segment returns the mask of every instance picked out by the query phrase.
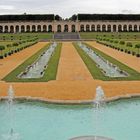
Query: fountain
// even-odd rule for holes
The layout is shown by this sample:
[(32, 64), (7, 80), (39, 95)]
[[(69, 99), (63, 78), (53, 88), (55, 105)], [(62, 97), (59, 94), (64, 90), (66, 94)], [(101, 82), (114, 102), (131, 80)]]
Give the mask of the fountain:
[(20, 140), (19, 134), (14, 132), (14, 125), (13, 124), (14, 122), (13, 117), (14, 119), (13, 114), (13, 106), (14, 100), (13, 102), (14, 98), (14, 91), (12, 86), (11, 84), (8, 90), (8, 97), (7, 98), (8, 110), (9, 108), (8, 112), (10, 123), (9, 127), (10, 129), (8, 134), (6, 134), (2, 135), (2, 140)]
[[(96, 125), (96, 131), (99, 131), (97, 130), (99, 125), (98, 123), (100, 121), (98, 119), (100, 115), (99, 115), (101, 107), (103, 107), (105, 104), (105, 94), (101, 86), (98, 86), (96, 89), (96, 94), (94, 102), (95, 107), (95, 111), (96, 121), (95, 119)], [(80, 137), (76, 137), (69, 140), (114, 140), (112, 139), (100, 136), (82, 136)]]
[(101, 107), (103, 104), (104, 106), (105, 100), (105, 95), (103, 90), (101, 86), (98, 86), (96, 89), (96, 95), (94, 103), (95, 103), (95, 108), (97, 109)]

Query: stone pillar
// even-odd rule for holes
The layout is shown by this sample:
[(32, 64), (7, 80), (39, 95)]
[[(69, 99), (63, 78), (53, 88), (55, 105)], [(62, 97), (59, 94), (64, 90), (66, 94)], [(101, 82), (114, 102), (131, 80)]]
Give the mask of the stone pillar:
[(113, 32), (113, 25), (111, 24), (110, 23), (111, 27), (111, 32)]
[(16, 33), (16, 26), (14, 24), (13, 27), (14, 33)]
[(95, 32), (97, 32), (97, 24), (95, 24)]
[(25, 32), (27, 32), (27, 27), (28, 26), (24, 25)]

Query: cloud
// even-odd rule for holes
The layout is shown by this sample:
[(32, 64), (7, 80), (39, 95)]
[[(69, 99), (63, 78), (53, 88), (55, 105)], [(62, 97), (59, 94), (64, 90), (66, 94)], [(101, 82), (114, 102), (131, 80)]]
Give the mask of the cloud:
[[(97, 1), (93, 0), (0, 0), (0, 14), (4, 13), (9, 14), (22, 14), (25, 12), (28, 14), (49, 14), (51, 13), (58, 14), (63, 17), (69, 17), (74, 14), (81, 13), (115, 13), (126, 13), (131, 14), (136, 13), (140, 13), (140, 1), (136, 0), (95, 0)], [(8, 3), (8, 5), (5, 5), (5, 3)]]
[(13, 5), (0, 5), (0, 10), (14, 10), (15, 9)]
[(122, 10), (121, 13), (124, 14), (132, 14), (135, 13), (131, 10)]

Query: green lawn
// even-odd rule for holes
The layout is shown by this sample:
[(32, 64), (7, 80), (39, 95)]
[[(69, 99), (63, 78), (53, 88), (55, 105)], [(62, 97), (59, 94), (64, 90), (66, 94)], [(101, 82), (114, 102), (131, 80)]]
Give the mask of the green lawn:
[(14, 42), (12, 41), (0, 41), (0, 45), (2, 45), (6, 46), (8, 44), (12, 44)]
[(110, 32), (82, 32), (80, 33), (81, 39), (96, 39), (96, 37), (105, 37), (111, 39), (128, 40), (140, 40), (140, 32), (121, 32), (117, 33), (117, 32), (112, 33)]
[(59, 61), (60, 54), (61, 52), (61, 48), (62, 44), (59, 43), (56, 49), (55, 50), (55, 51), (48, 64), (48, 68), (47, 68), (43, 77), (42, 78), (34, 79), (19, 79), (17, 76), (27, 68), (27, 66), (31, 65), (34, 61), (38, 59), (38, 58), (42, 53), (48, 49), (50, 44), (49, 44), (41, 49), (36, 53), (28, 59), (22, 64), (16, 68), (16, 69), (6, 76), (3, 80), (9, 82), (46, 82), (51, 80), (55, 80), (56, 79), (57, 69)]
[[(118, 39), (113, 39), (103, 38), (99, 38), (97, 39), (98, 43), (103, 44), (105, 46), (110, 47), (117, 50), (130, 54), (137, 56), (139, 53), (137, 52), (139, 52), (138, 48), (135, 47), (136, 44), (140, 44), (140, 41), (134, 41), (130, 40), (132, 41), (127, 40), (123, 40), (123, 42), (126, 44), (120, 44), (120, 40)], [(127, 46), (128, 41), (129, 42), (133, 45), (130, 47), (131, 46)], [(114, 42), (118, 41), (117, 42), (117, 43)]]
[[(5, 47), (3, 51), (0, 51), (0, 57), (4, 57), (2, 58), (9, 57), (7, 56), (14, 54), (12, 53), (17, 53), (22, 50), (27, 48), (37, 43), (37, 41), (32, 41), (34, 40), (30, 41), (26, 42), (26, 41), (20, 44), (19, 45), (19, 42), (17, 46), (12, 45), (14, 42), (10, 42), (4, 41), (6, 42), (0, 42), (0, 46), (1, 45)], [(7, 47), (8, 44), (12, 44), (11, 45), (10, 47)]]
[(97, 53), (110, 62), (116, 65), (122, 70), (126, 71), (129, 75), (128, 77), (115, 78), (111, 78), (104, 75), (101, 70), (97, 67), (95, 62), (79, 47), (77, 43), (74, 43), (74, 45), (79, 54), (85, 63), (87, 67), (92, 75), (94, 79), (97, 79), (105, 81), (125, 81), (136, 80), (140, 80), (140, 73), (139, 73), (131, 68), (125, 65), (113, 58), (98, 50), (94, 48), (87, 44), (86, 45), (92, 49)]
[(37, 39), (52, 39), (53, 37), (53, 33), (18, 33), (14, 34), (10, 33), (1, 33), (0, 36), (0, 40), (4, 40), (8, 41), (13, 40), (11, 41), (20, 40), (26, 40), (31, 39), (37, 37), (39, 38)]

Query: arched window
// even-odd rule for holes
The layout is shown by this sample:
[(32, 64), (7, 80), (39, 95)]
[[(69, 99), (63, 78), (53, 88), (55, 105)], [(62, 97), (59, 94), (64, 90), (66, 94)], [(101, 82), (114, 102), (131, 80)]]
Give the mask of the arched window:
[(48, 28), (48, 32), (52, 32), (52, 25), (49, 25)]
[(133, 31), (132, 30), (132, 25), (129, 25), (129, 32)]
[(95, 32), (95, 25), (92, 25), (91, 27), (91, 31), (94, 32)]
[(32, 32), (36, 32), (36, 26), (34, 25), (32, 25)]
[(25, 26), (23, 24), (21, 27), (21, 32), (25, 32)]
[(15, 30), (16, 33), (20, 32), (19, 31), (19, 27), (20, 26), (16, 25)]
[(72, 32), (73, 32), (77, 31), (75, 29), (75, 25), (72, 25), (71, 29), (72, 27)]
[(102, 25), (102, 32), (106, 32), (106, 25)]
[(137, 32), (138, 31), (137, 26), (138, 25), (134, 25), (134, 31)]
[(81, 25), (80, 27), (80, 31), (82, 32), (86, 31), (84, 29), (84, 25)]
[(43, 25), (43, 32), (47, 32), (47, 26), (45, 25)]
[(30, 26), (28, 24), (26, 27), (26, 32), (30, 32)]
[(4, 32), (7, 33), (8, 33), (8, 26), (5, 26), (5, 28)]
[(100, 32), (101, 30), (101, 26), (99, 25), (97, 25), (97, 32)]
[(61, 25), (58, 25), (57, 28), (57, 32), (61, 32)]
[(88, 25), (86, 25), (86, 32), (90, 32), (90, 26)]
[(122, 32), (122, 25), (118, 25), (118, 32)]
[(0, 33), (4, 32), (3, 31), (3, 26), (0, 26)]
[(127, 32), (127, 25), (124, 25), (123, 27), (123, 31), (126, 32)]
[(68, 32), (68, 25), (64, 25), (64, 32)]

